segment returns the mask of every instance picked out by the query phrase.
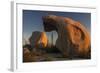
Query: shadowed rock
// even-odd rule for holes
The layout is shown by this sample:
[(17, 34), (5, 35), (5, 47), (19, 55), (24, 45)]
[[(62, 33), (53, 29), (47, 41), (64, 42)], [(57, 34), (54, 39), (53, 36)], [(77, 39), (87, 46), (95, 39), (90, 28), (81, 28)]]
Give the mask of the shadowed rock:
[(74, 58), (72, 57), (77, 57), (90, 58), (90, 36), (86, 28), (80, 23), (71, 19), (66, 17), (62, 17), (53, 15), (47, 15), (49, 16), (44, 16), (43, 19), (44, 30), (48, 32), (53, 31), (53, 30), (57, 31), (58, 35), (58, 39), (56, 41), (56, 46), (62, 53), (65, 57)]
[(30, 52), (28, 48), (26, 47), (24, 47), (23, 50), (23, 62), (31, 62), (32, 61)]
[(36, 31), (35, 32), (34, 31), (29, 39), (30, 43), (33, 48), (45, 48), (47, 45), (47, 37), (45, 33), (46, 32), (42, 32)]

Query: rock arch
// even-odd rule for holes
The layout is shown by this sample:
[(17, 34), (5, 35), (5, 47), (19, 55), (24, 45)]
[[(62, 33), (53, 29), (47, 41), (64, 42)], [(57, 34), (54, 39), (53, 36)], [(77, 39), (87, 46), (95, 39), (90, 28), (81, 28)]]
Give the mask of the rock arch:
[(89, 33), (85, 27), (85, 26), (78, 22), (66, 17), (57, 16), (53, 15), (47, 15), (49, 16), (44, 16), (43, 18), (43, 22), (44, 30), (48, 32), (55, 30), (58, 34), (58, 39), (56, 41), (56, 46), (62, 53), (65, 57), (73, 58), (74, 57), (79, 57), (90, 58), (90, 45), (91, 45), (90, 41), (90, 37)]

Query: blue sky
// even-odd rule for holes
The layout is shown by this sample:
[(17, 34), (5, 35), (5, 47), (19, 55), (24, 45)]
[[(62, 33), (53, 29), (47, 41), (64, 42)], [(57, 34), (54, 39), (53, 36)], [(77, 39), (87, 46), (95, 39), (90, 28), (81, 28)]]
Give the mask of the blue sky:
[[(86, 27), (90, 33), (91, 31), (90, 32), (91, 28), (91, 13), (81, 13), (77, 12), (79, 13), (73, 12), (57, 12), (53, 11), (55, 12), (51, 11), (42, 11), (28, 10), (23, 10), (23, 38), (28, 39), (31, 35), (33, 31), (44, 31), (43, 26), (42, 16), (45, 16), (49, 14), (54, 15), (68, 17), (80, 22), (85, 26), (86, 26)], [(46, 33), (50, 42), (51, 42), (51, 34), (52, 32), (48, 32)], [(57, 38), (57, 33), (54, 31), (53, 30), (54, 38), (54, 42), (53, 40), (54, 44)]]

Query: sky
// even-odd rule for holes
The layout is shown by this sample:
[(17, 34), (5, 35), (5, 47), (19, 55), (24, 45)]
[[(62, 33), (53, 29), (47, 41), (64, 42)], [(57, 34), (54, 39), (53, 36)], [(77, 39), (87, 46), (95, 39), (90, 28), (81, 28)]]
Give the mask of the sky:
[[(52, 15), (62, 16), (72, 18), (72, 19), (80, 22), (87, 28), (90, 33), (91, 33), (91, 13), (86, 13), (72, 12), (60, 12), (56, 11), (58, 12), (54, 11), (42, 11), (28, 10), (23, 10), (23, 18), (22, 16), (23, 20), (23, 37), (24, 39), (28, 39), (32, 34), (32, 32), (37, 31), (44, 31), (43, 23), (42, 18), (42, 16), (45, 16), (49, 14)], [(51, 35), (53, 32), (53, 36), (54, 38), (53, 43), (55, 44), (57, 37), (58, 37), (56, 32), (54, 31), (50, 32), (46, 32), (46, 33), (48, 37), (49, 43), (51, 43)]]

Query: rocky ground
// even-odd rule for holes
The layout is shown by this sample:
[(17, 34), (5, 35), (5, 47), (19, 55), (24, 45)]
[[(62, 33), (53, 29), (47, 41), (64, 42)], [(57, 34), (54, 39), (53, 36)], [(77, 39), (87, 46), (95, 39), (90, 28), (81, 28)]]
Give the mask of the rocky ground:
[(49, 61), (58, 61), (71, 60), (75, 60), (79, 59), (77, 60), (81, 59), (81, 60), (84, 58), (75, 58), (71, 59), (63, 56), (61, 52), (55, 48), (43, 48), (39, 49), (38, 47), (38, 49), (34, 48), (35, 49), (30, 50), (26, 48), (24, 48), (23, 51), (23, 61), (24, 63), (29, 62), (36, 62)]

